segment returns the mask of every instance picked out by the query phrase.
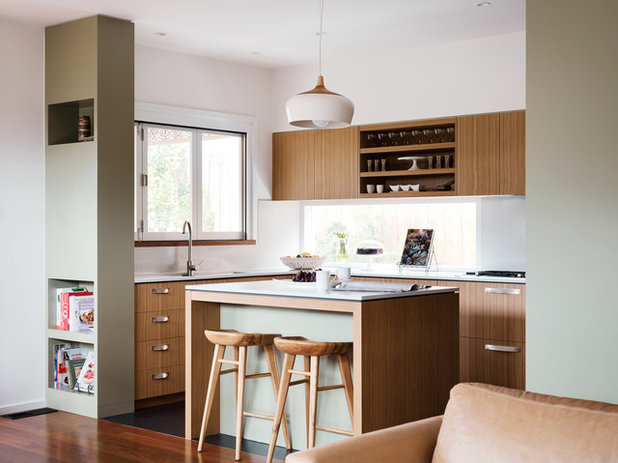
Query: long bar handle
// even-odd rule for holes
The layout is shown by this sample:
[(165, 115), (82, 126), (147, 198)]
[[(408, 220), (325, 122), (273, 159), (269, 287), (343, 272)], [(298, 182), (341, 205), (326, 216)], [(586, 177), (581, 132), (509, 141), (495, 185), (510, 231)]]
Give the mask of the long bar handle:
[(521, 352), (521, 348), (519, 347), (507, 346), (499, 345), (485, 344), (484, 349), (490, 351), (500, 352), (513, 353), (517, 353)]
[(485, 289), (485, 293), (490, 294), (516, 295), (522, 294), (520, 289), (506, 288), (502, 288), (486, 287)]
[(158, 295), (165, 294), (169, 294), (169, 288), (153, 288), (152, 290), (152, 294), (156, 294)]
[(153, 345), (152, 347), (152, 351), (158, 352), (165, 351), (169, 350), (169, 346), (168, 344), (164, 344), (162, 345)]
[(169, 374), (170, 373), (165, 372), (161, 373), (153, 374), (152, 377), (153, 380), (164, 380), (168, 378)]
[(167, 323), (169, 320), (169, 316), (155, 316), (157, 317), (152, 317), (151, 321), (153, 322), (151, 323)]

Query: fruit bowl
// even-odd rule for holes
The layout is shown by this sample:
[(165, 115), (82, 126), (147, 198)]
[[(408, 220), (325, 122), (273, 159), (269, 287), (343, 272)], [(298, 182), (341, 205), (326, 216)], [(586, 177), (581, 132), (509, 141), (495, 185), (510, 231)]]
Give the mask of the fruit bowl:
[(299, 270), (311, 270), (317, 268), (321, 266), (325, 260), (325, 256), (319, 256), (315, 257), (282, 257), (280, 258), (283, 264), (288, 267), (292, 269)]

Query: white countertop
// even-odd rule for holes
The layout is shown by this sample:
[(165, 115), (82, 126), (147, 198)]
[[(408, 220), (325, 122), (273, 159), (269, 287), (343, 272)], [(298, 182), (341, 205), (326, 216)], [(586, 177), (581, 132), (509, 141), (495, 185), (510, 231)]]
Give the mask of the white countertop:
[(296, 283), (286, 280), (265, 280), (263, 281), (220, 283), (185, 286), (187, 290), (197, 291), (270, 296), (304, 298), (337, 300), (358, 302), (374, 300), (408, 297), (417, 297), (428, 295), (456, 292), (459, 288), (436, 286), (415, 291), (397, 292), (378, 292), (344, 291), (332, 290), (325, 292), (318, 291), (314, 283)]
[[(429, 280), (458, 281), (525, 284), (526, 278), (513, 278), (467, 275), (463, 272), (431, 271), (410, 271), (406, 270), (400, 271), (395, 265), (391, 267), (377, 267), (373, 269), (357, 268), (352, 268), (352, 276), (363, 277), (412, 279)], [(220, 279), (225, 279), (272, 276), (296, 273), (285, 267), (277, 268), (215, 271), (198, 274), (188, 277), (175, 274), (143, 274), (135, 275), (135, 283), (150, 283), (172, 281), (190, 281)], [(335, 269), (325, 264), (324, 269), (333, 270)]]

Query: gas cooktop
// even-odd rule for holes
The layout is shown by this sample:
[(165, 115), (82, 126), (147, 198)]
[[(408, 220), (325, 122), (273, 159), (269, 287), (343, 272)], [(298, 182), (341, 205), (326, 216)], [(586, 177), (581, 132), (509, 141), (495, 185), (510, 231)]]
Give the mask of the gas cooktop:
[(488, 270), (485, 271), (467, 272), (466, 275), (487, 276), (503, 277), (514, 278), (525, 278), (525, 271), (510, 271)]

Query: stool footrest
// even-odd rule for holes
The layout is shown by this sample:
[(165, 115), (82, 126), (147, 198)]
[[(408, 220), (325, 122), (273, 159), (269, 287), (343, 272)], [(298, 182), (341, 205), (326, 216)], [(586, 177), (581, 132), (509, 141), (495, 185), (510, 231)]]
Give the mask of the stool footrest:
[(235, 360), (220, 359), (217, 361), (223, 364), (226, 364), (239, 365), (239, 361)]
[(333, 433), (335, 433), (349, 436), (353, 436), (355, 434), (351, 431), (344, 430), (317, 425), (316, 429)]
[(238, 372), (238, 368), (233, 368), (229, 369), (220, 371), (220, 373), (218, 374), (222, 375), (234, 372)]
[(245, 375), (245, 379), (252, 379), (266, 377), (270, 377), (270, 373), (261, 373), (257, 374)]
[(310, 376), (310, 372), (306, 371), (298, 370), (288, 370), (288, 372), (292, 374), (296, 374), (306, 376)]
[(332, 390), (337, 389), (341, 389), (345, 387), (342, 383), (341, 385), (333, 385), (321, 386), (316, 389), (319, 391)]
[(270, 420), (274, 420), (274, 417), (270, 415), (261, 414), (247, 411), (243, 411), (243, 415), (246, 416), (263, 419)]
[(293, 386), (301, 384), (307, 383), (310, 381), (307, 379), (302, 379), (304, 380), (299, 380), (290, 382), (289, 385), (289, 386)]

